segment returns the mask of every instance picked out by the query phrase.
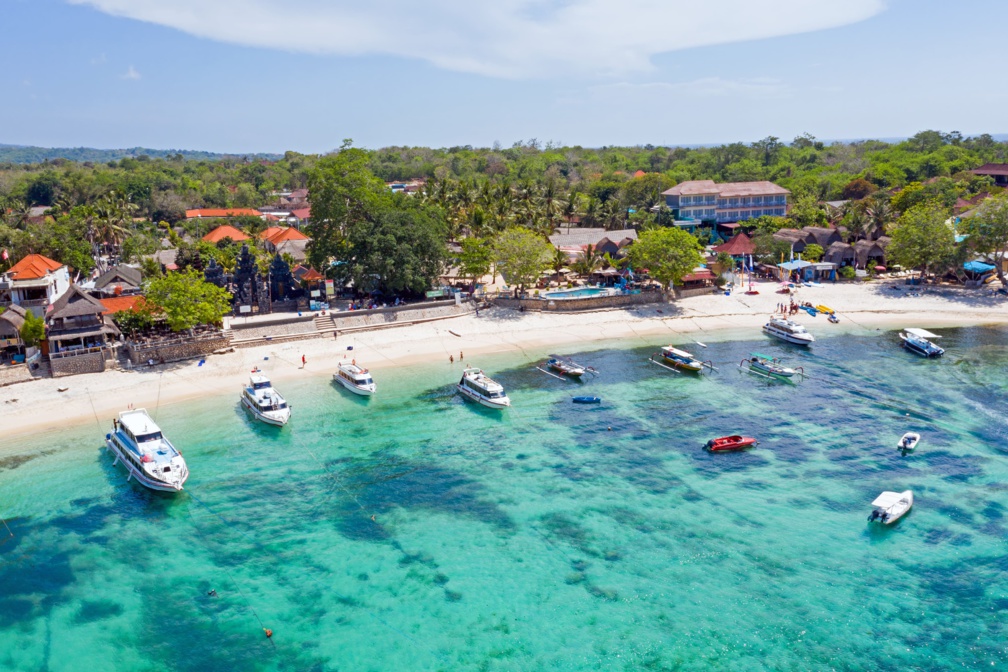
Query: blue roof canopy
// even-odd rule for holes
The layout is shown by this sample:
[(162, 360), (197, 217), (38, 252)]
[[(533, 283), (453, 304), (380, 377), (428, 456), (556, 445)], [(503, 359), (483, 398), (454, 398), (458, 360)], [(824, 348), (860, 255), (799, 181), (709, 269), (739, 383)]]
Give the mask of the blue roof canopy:
[(798, 270), (812, 265), (812, 262), (807, 261), (799, 259), (795, 260), (779, 264), (778, 263), (778, 267), (789, 271)]
[(991, 264), (988, 264), (978, 260), (968, 262), (964, 263), (963, 268), (967, 271), (982, 274), (995, 270), (995, 266)]

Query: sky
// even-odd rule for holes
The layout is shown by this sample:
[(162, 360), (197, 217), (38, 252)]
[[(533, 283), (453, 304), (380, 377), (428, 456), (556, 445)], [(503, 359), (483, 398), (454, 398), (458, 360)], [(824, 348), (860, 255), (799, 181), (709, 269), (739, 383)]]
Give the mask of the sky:
[(504, 145), (532, 139), (562, 145), (690, 145), (754, 141), (772, 135), (788, 141), (805, 132), (824, 140), (907, 137), (925, 128), (974, 135), (1008, 133), (1008, 90), (1002, 68), (1008, 60), (1008, 3), (998, 0), (585, 0), (384, 0), (380, 3), (355, 0), (0, 0), (0, 25), (5, 26), (0, 69), (0, 143), (60, 147), (191, 149), (230, 153), (331, 151), (350, 137), (358, 147)]

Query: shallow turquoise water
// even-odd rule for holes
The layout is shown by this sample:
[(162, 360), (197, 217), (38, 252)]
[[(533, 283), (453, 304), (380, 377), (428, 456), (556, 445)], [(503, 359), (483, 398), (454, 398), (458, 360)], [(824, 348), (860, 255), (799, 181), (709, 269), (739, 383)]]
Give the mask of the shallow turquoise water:
[[(671, 373), (646, 361), (653, 347), (582, 353), (574, 358), (603, 372), (583, 385), (552, 379), (519, 358), (484, 358), (477, 362), (504, 384), (515, 406), (502, 414), (465, 403), (453, 394), (459, 365), (379, 371), (379, 394), (368, 402), (319, 379), (284, 386), (295, 416), (283, 430), (252, 423), (238, 407), (237, 396), (158, 408), (157, 419), (190, 463), (187, 492), (168, 497), (136, 487), (101, 447), (106, 427), (94, 424), (36, 438), (0, 456), (0, 512), (14, 534), (0, 544), (0, 670), (748, 670), (1003, 669), (1008, 662), (1008, 429), (1008, 339), (1002, 329), (945, 331), (946, 358), (928, 362), (901, 351), (894, 333), (820, 340), (807, 352), (767, 341), (713, 344), (697, 353), (714, 360), (720, 371), (702, 379)], [(737, 371), (737, 363), (752, 350), (781, 355), (811, 376), (799, 385), (772, 383)], [(872, 499), (883, 489), (914, 489), (915, 509), (893, 529), (875, 530), (864, 521)], [(746, 454), (710, 455), (699, 448), (708, 438), (737, 431), (760, 437), (760, 447)], [(908, 428), (924, 434), (916, 454), (900, 457), (894, 444)], [(603, 396), (600, 408), (573, 405), (572, 394)]]

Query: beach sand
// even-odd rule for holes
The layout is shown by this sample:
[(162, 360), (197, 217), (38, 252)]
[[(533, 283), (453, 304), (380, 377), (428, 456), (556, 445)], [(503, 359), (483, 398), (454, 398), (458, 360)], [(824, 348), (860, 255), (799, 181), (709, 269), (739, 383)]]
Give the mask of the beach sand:
[[(553, 352), (581, 351), (610, 347), (617, 342), (638, 346), (671, 343), (690, 349), (697, 342), (761, 337), (760, 328), (779, 302), (788, 303), (788, 295), (777, 294), (778, 282), (754, 283), (757, 294), (706, 295), (630, 309), (575, 313), (526, 313), (494, 308), (452, 319), (389, 329), (240, 349), (228, 354), (208, 356), (201, 367), (196, 360), (130, 370), (117, 370), (57, 379), (42, 379), (0, 388), (0, 453), (17, 435), (96, 420), (104, 428), (126, 405), (153, 408), (208, 395), (233, 394), (236, 399), (252, 368), (259, 366), (282, 388), (283, 381), (299, 376), (318, 377), (321, 384), (329, 379), (341, 358), (356, 359), (359, 364), (376, 370), (438, 360), (461, 370), (460, 353), (465, 353), (464, 363), (480, 364), (479, 355), (522, 352), (532, 360)], [(830, 325), (823, 316), (812, 317), (801, 311), (794, 317), (818, 338), (906, 327), (940, 328), (1008, 322), (1008, 302), (985, 291), (930, 287), (923, 291), (890, 280), (865, 283), (842, 283), (803, 288), (794, 296), (796, 301), (827, 305), (837, 311), (841, 322)], [(303, 354), (308, 365), (300, 365)]]

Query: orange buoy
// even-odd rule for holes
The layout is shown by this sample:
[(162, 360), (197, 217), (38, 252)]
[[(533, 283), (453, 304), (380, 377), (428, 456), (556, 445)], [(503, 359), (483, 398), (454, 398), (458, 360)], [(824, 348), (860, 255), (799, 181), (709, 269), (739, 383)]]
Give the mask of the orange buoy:
[(271, 638), (273, 633), (273, 631), (272, 630), (267, 628), (263, 628), (267, 638)]

